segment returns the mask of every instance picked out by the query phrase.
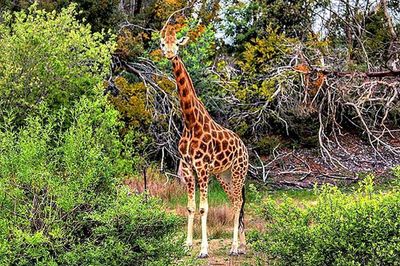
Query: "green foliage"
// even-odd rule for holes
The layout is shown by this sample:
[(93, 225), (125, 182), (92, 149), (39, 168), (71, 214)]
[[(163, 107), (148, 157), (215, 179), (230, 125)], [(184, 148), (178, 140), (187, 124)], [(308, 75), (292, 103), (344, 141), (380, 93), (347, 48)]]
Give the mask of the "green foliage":
[[(11, 117), (0, 129), (0, 220), (0, 264), (5, 265), (142, 265), (149, 264), (166, 265), (172, 263), (181, 253), (181, 241), (175, 234), (180, 221), (176, 216), (166, 214), (154, 199), (145, 200), (142, 196), (132, 195), (122, 184), (123, 178), (132, 171), (132, 158), (134, 151), (119, 136), (118, 112), (106, 105), (104, 97), (97, 95), (100, 100), (92, 101), (83, 96), (72, 110), (51, 114), (48, 109), (41, 107), (39, 116), (29, 116), (24, 127), (17, 131), (13, 130)], [(73, 121), (64, 131), (62, 124), (67, 120)]]
[(395, 177), (395, 181), (399, 186), (400, 184), (400, 165), (399, 165), (395, 167), (394, 167), (392, 171)]
[(348, 195), (341, 192), (337, 187), (326, 186), (317, 191), (319, 195), (317, 201), (304, 207), (300, 207), (289, 198), (285, 198), (279, 203), (270, 198), (262, 204), (262, 212), (268, 227), (265, 233), (253, 233), (251, 241), (256, 251), (267, 253), (269, 264), (285, 265), (395, 265), (400, 260), (400, 244), (399, 240), (400, 225), (399, 221), (400, 207), (400, 193), (396, 191), (389, 192), (385, 194), (374, 192), (373, 179), (370, 175), (363, 181), (358, 190)]
[(242, 57), (242, 62), (240, 62), (240, 65), (244, 71), (248, 72), (253, 73), (257, 70), (265, 72), (271, 69), (271, 66), (281, 61), (284, 56), (289, 54), (293, 51), (290, 47), (290, 42), (294, 43), (297, 40), (290, 38), (286, 37), (285, 34), (280, 34), (275, 30), (270, 27), (266, 29), (267, 33), (265, 36), (259, 37), (252, 39), (244, 45), (245, 49), (241, 55)]
[[(114, 46), (113, 41), (107, 41), (104, 33), (92, 33), (90, 26), (81, 25), (76, 19), (75, 6), (70, 6), (59, 13), (40, 10), (35, 3), (26, 13), (5, 14), (5, 20), (0, 26), (1, 43), (0, 72), (0, 91), (2, 95), (2, 117), (0, 123), (0, 245), (0, 265), (165, 265), (173, 263), (182, 253), (180, 237), (175, 235), (181, 220), (162, 211), (160, 204), (154, 199), (147, 199), (138, 195), (132, 195), (122, 183), (140, 161), (137, 144), (141, 135), (136, 132), (124, 132), (124, 137), (119, 136), (123, 125), (120, 121), (120, 113), (111, 107), (102, 95), (102, 81), (108, 73), (111, 56)], [(137, 99), (131, 104), (136, 107), (130, 117), (138, 123), (145, 123), (142, 88), (128, 87), (127, 94)]]
[(400, 178), (400, 166), (396, 166), (393, 170), (395, 176)]
[(295, 78), (293, 73), (289, 72), (282, 75), (275, 75), (269, 78), (264, 78), (278, 65), (282, 65), (290, 54), (294, 52), (293, 48), (298, 42), (296, 39), (287, 37), (286, 34), (278, 33), (276, 29), (269, 27), (266, 30), (266, 35), (255, 38), (244, 44), (244, 50), (240, 55), (240, 60), (237, 62), (243, 75), (240, 79), (248, 86), (241, 86), (237, 88), (236, 96), (240, 99), (253, 102), (255, 99), (272, 100), (272, 97), (277, 88), (283, 87), (284, 92), (286, 89), (285, 82), (286, 80)]
[(210, 69), (212, 68), (214, 59), (216, 55), (215, 31), (213, 25), (209, 24), (208, 26), (201, 25), (195, 26), (197, 21), (190, 21), (188, 26), (184, 27), (181, 31), (182, 36), (188, 35), (192, 40), (186, 46), (181, 49), (180, 53), (187, 69), (191, 76), (194, 85), (200, 97), (204, 102), (209, 111), (212, 112), (216, 111), (207, 99), (224, 95), (226, 92), (216, 85), (219, 79), (217, 75), (211, 73)]
[[(190, 24), (182, 29), (180, 33), (182, 36), (189, 35), (193, 41), (189, 42), (181, 51), (181, 55), (184, 61), (188, 62), (187, 66), (190, 72), (200, 75), (198, 78), (205, 75), (205, 70), (212, 65), (215, 54), (215, 32), (212, 24), (208, 25), (209, 26), (200, 25), (196, 27), (190, 25), (191, 24), (195, 25), (196, 21), (191, 21)], [(197, 34), (193, 32), (193, 31), (197, 31)]]
[(143, 53), (147, 53), (144, 47), (145, 40), (149, 38), (147, 33), (140, 33), (136, 35), (133, 34), (133, 32), (127, 29), (123, 29), (120, 33), (117, 38), (117, 42), (116, 55), (117, 53), (120, 58), (131, 60), (136, 60), (137, 57), (143, 56)]
[(282, 144), (283, 141), (282, 140), (279, 136), (272, 135), (270, 136), (264, 136), (259, 140), (255, 143), (255, 145), (259, 154), (267, 155), (272, 154), (273, 151)]
[(262, 201), (263, 196), (261, 192), (259, 190), (255, 184), (251, 183), (250, 183), (246, 189), (246, 200), (248, 200), (250, 202), (258, 203)]
[(370, 60), (375, 60), (385, 62), (390, 58), (386, 53), (382, 54), (382, 48), (385, 52), (389, 48), (391, 37), (390, 32), (387, 26), (385, 18), (384, 12), (381, 8), (379, 11), (369, 17), (366, 22), (365, 29), (367, 33), (365, 39), (365, 47), (357, 47), (360, 58), (360, 64), (363, 57), (361, 56), (364, 51), (361, 49), (366, 49)]
[[(279, 132), (280, 129), (286, 129), (286, 125), (282, 125), (282, 121), (277, 116), (272, 113), (265, 112), (263, 103), (272, 103), (268, 109), (274, 109), (274, 102), (277, 91), (281, 94), (290, 95), (293, 91), (293, 83), (299, 83), (299, 75), (294, 71), (283, 71), (277, 75), (274, 71), (278, 65), (286, 65), (290, 54), (294, 53), (294, 47), (300, 43), (297, 39), (288, 37), (284, 34), (269, 26), (265, 30), (264, 34), (250, 40), (243, 45), (243, 51), (237, 57), (236, 63), (238, 70), (236, 75), (227, 76), (226, 86), (228, 87), (229, 91), (242, 105), (233, 106), (234, 110), (228, 110), (227, 114), (236, 113), (247, 112), (255, 114), (266, 114), (262, 122), (255, 127), (254, 122), (255, 117), (248, 116), (246, 120), (240, 115), (235, 116), (230, 119), (231, 125), (240, 135), (244, 136), (252, 134), (256, 134), (259, 139), (266, 139), (268, 134), (286, 134), (286, 132)], [(288, 114), (293, 110), (289, 109), (282, 113), (286, 120), (291, 119), (292, 114)], [(266, 152), (272, 147), (260, 147), (261, 142), (257, 144), (257, 148)], [(269, 130), (277, 125), (278, 130), (272, 132)], [(297, 112), (296, 116), (301, 113)]]
[[(119, 8), (120, 0), (96, 1), (98, 0), (80, 0), (75, 2), (78, 10), (81, 10), (79, 16), (92, 26), (93, 31), (101, 31), (107, 29), (116, 30), (116, 27), (123, 17)], [(57, 10), (60, 10), (61, 7), (66, 7), (70, 1), (62, 1), (62, 4), (58, 4)]]
[[(146, 87), (143, 82), (129, 83), (124, 77), (119, 77), (115, 79), (115, 84), (118, 89), (118, 94), (114, 96), (110, 94), (108, 96), (109, 103), (113, 105), (119, 113), (119, 120), (123, 122), (125, 126), (120, 129), (120, 133), (127, 141), (129, 138), (129, 146), (134, 147), (137, 153), (143, 154), (143, 152), (153, 140), (150, 132), (150, 127), (152, 120), (151, 114), (147, 107)], [(143, 164), (145, 158), (140, 158), (140, 160)]]
[(75, 18), (77, 14), (75, 10), (76, 5), (71, 5), (59, 13), (40, 10), (35, 3), (26, 12), (22, 11), (12, 14), (4, 13), (4, 21), (0, 25), (0, 93), (2, 97), (0, 104), (2, 109), (12, 111), (19, 120), (17, 124), (30, 114), (37, 112), (40, 103), (46, 103), (51, 110), (63, 107), (69, 108), (80, 95), (95, 96), (96, 85), (100, 83), (109, 72), (109, 64), (114, 46), (113, 41), (107, 41), (104, 33), (92, 33), (90, 25), (83, 25)]
[[(63, 8), (65, 8), (72, 3), (78, 7), (77, 9), (81, 11), (78, 16), (86, 21), (92, 26), (94, 31), (100, 31), (103, 29), (114, 29), (115, 27), (121, 19), (121, 12), (119, 9), (119, 0), (100, 1), (92, 0), (67, 1), (63, 0), (43, 0), (41, 1), (35, 1), (35, 5), (39, 8), (50, 12), (55, 11), (59, 12)], [(34, 1), (24, 0), (5, 0), (0, 3), (0, 9), (12, 11), (28, 10)]]
[(116, 87), (117, 85), (119, 91), (118, 95), (114, 96), (109, 96), (111, 103), (115, 106), (122, 116), (124, 121), (127, 125), (127, 127), (137, 129), (141, 128), (146, 129), (149, 125), (151, 121), (151, 116), (150, 112), (146, 108), (146, 89), (145, 85), (141, 82), (130, 84), (126, 79), (122, 77), (118, 77), (115, 81)]
[(296, 37), (302, 40), (306, 39), (308, 34), (311, 30), (313, 12), (318, 8), (325, 5), (328, 1), (310, 0), (304, 1), (282, 0), (255, 0), (251, 1), (233, 1), (226, 10), (224, 14), (224, 21), (221, 25), (227, 36), (231, 37), (233, 45), (241, 51), (242, 46), (254, 38), (264, 36), (267, 28), (271, 25), (277, 28), (278, 33), (283, 33), (287, 36), (292, 37)]

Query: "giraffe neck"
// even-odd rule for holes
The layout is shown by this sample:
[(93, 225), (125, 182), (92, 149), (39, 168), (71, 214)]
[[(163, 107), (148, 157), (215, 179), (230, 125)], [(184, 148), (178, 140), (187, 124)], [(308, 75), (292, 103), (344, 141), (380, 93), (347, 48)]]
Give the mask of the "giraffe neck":
[(199, 113), (208, 114), (205, 108), (197, 96), (191, 79), (181, 59), (176, 55), (172, 60), (173, 67), (173, 71), (175, 76), (178, 89), (179, 98), (185, 126), (190, 130), (198, 121)]

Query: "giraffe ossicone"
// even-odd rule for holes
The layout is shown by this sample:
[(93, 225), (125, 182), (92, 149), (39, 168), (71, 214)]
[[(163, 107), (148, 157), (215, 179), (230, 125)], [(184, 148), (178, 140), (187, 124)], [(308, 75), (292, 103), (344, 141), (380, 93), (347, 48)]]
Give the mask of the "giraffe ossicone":
[(178, 173), (186, 183), (188, 196), (188, 217), (187, 246), (191, 247), (193, 243), (193, 224), (196, 207), (195, 202), (195, 180), (196, 176), (200, 192), (200, 204), (199, 209), (201, 216), (202, 235), (201, 248), (199, 258), (208, 258), (207, 224), (208, 204), (207, 196), (209, 177), (214, 174), (231, 201), (234, 212), (233, 240), (230, 255), (244, 254), (246, 246), (244, 228), (244, 187), (248, 166), (248, 155), (247, 148), (237, 134), (215, 122), (211, 117), (203, 104), (197, 96), (191, 79), (182, 61), (178, 55), (178, 47), (188, 40), (177, 41), (176, 36), (175, 26), (167, 24), (161, 32), (161, 48), (164, 54), (172, 63), (174, 76), (175, 76), (184, 124), (184, 128), (178, 147), (181, 157)]

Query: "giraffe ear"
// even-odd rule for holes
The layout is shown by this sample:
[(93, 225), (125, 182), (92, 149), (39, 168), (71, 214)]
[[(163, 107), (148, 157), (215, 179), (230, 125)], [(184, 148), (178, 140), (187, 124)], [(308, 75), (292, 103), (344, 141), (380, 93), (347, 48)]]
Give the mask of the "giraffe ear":
[(189, 40), (189, 37), (182, 37), (184, 38), (179, 38), (181, 39), (177, 40), (177, 44), (181, 46), (182, 46), (186, 45)]

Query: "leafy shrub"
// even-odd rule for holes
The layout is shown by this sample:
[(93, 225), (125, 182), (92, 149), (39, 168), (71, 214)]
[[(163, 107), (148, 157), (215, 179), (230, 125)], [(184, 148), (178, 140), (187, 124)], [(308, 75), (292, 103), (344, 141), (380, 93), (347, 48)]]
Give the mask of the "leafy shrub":
[(266, 252), (270, 264), (283, 265), (396, 265), (400, 260), (400, 193), (395, 191), (384, 194), (374, 191), (372, 178), (368, 177), (357, 191), (349, 195), (343, 193), (335, 187), (324, 186), (320, 191), (317, 202), (304, 208), (298, 206), (288, 198), (284, 199), (282, 203), (275, 202), (270, 199), (263, 204), (262, 209), (263, 215), (267, 222), (267, 233), (254, 233), (251, 240), (257, 252)]
[(127, 128), (141, 129), (146, 129), (149, 125), (151, 121), (151, 113), (146, 108), (146, 86), (141, 82), (130, 84), (124, 77), (118, 77), (115, 79), (115, 83), (118, 88), (119, 93), (115, 96), (109, 95), (109, 100), (116, 108), (120, 112), (122, 119), (125, 123)]
[[(25, 126), (16, 131), (12, 119), (7, 118), (0, 131), (0, 210), (0, 265), (13, 265), (101, 265), (170, 264), (181, 252), (180, 238), (174, 235), (180, 220), (175, 216), (166, 214), (154, 199), (145, 200), (142, 196), (130, 195), (128, 189), (122, 185), (123, 178), (132, 171), (132, 160), (133, 152), (125, 141), (120, 140), (119, 131), (118, 113), (107, 105), (103, 97), (97, 95), (99, 100), (92, 101), (83, 96), (72, 110), (51, 114), (47, 108), (40, 107), (40, 116), (28, 116)], [(71, 124), (65, 130), (62, 124), (69, 119)]]
[(16, 1), (12, 0), (3, 0), (0, 5), (2, 9), (12, 10), (16, 11), (29, 9), (33, 2), (41, 9), (44, 9), (48, 11), (59, 10), (68, 6), (72, 1), (76, 5), (80, 11), (79, 16), (92, 25), (94, 31), (99, 31), (105, 28), (112, 28), (116, 25), (122, 20), (119, 0), (101, 1), (102, 2), (91, 0), (69, 1), (40, 1), (20, 0)]
[(264, 136), (257, 141), (255, 145), (256, 145), (257, 150), (259, 153), (264, 155), (265, 154), (269, 155), (273, 153), (274, 149), (275, 149), (280, 146), (283, 142), (280, 137), (275, 135), (270, 135), (272, 136)]
[(4, 20), (0, 25), (0, 93), (2, 97), (0, 104), (1, 109), (12, 110), (20, 122), (32, 112), (37, 112), (39, 104), (45, 102), (50, 109), (57, 109), (63, 106), (68, 108), (82, 95), (91, 96), (95, 95), (94, 87), (109, 73), (111, 54), (114, 48), (114, 41), (106, 41), (106, 33), (91, 33), (91, 26), (81, 24), (76, 18), (75, 5), (71, 5), (59, 13), (39, 10), (34, 3), (26, 12), (4, 13)]
[(400, 185), (400, 165), (399, 165), (395, 167), (394, 167), (392, 171), (395, 177), (395, 182)]

